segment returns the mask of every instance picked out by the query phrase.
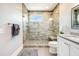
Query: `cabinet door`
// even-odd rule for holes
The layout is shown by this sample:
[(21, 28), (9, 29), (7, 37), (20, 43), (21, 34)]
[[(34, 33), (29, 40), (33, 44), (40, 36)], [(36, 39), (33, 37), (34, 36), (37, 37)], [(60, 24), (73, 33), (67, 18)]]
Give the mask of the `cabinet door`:
[(61, 56), (62, 52), (61, 54), (62, 49), (61, 51), (62, 45), (61, 47), (62, 43), (62, 38), (61, 37), (57, 37), (58, 44), (57, 47), (58, 45), (57, 50), (57, 55), (60, 56)]
[(69, 56), (69, 43), (68, 45), (66, 41), (63, 41), (66, 39), (59, 37), (58, 38), (58, 45), (57, 52), (58, 56)]
[(71, 45), (70, 48), (70, 56), (79, 56), (79, 47)]
[(61, 50), (63, 51), (61, 52), (62, 54), (60, 55), (65, 56), (69, 56), (69, 48), (70, 50), (69, 44), (68, 44), (64, 42), (63, 42)]

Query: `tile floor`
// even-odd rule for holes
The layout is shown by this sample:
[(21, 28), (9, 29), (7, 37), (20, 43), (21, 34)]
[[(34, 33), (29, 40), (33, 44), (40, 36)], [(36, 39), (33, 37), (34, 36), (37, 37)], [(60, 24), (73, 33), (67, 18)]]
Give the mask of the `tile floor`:
[(48, 41), (27, 41), (27, 39), (24, 43), (24, 47), (23, 51), (20, 51), (22, 52), (18, 55), (21, 56), (55, 56), (49, 53)]
[[(37, 50), (37, 52), (38, 54), (36, 54), (36, 52), (32, 52), (32, 54), (29, 55), (24, 55), (24, 54), (27, 54), (27, 52), (25, 53), (25, 51), (21, 53), (21, 56), (51, 56), (51, 54), (49, 53), (49, 48), (48, 47), (24, 47), (26, 50), (30, 50), (31, 53), (31, 50), (34, 50), (34, 51)], [(22, 54), (23, 54), (23, 55)], [(33, 55), (32, 55), (33, 54)]]

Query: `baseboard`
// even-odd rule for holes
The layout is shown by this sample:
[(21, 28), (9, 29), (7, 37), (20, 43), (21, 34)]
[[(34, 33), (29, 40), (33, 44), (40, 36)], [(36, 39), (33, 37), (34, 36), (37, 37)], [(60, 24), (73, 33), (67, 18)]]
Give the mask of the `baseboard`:
[(10, 56), (17, 56), (23, 48), (23, 43), (22, 45)]

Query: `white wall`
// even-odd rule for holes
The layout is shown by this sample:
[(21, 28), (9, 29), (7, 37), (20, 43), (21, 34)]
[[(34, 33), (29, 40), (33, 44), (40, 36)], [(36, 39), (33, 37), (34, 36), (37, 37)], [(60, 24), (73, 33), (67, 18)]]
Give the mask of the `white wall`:
[(79, 5), (75, 3), (61, 3), (60, 6), (60, 16), (59, 25), (60, 29), (58, 30), (63, 31), (65, 32), (63, 33), (67, 33), (65, 34), (70, 33), (71, 29), (71, 7), (72, 9), (75, 5)]
[[(7, 56), (14, 54), (14, 53), (20, 46), (24, 47), (22, 46), (23, 44), (23, 37), (22, 24), (22, 4), (18, 4), (17, 2), (17, 4), (11, 3), (7, 3), (5, 4), (0, 4), (0, 56), (3, 55), (9, 55)], [(8, 23), (10, 23), (19, 24), (20, 26), (20, 31), (19, 35), (13, 38), (11, 36), (11, 26), (8, 25)]]

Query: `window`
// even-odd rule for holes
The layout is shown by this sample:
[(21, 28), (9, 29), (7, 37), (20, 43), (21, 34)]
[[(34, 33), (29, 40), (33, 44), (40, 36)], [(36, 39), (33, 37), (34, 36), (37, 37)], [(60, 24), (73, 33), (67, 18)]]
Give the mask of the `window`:
[(36, 15), (32, 16), (31, 17), (30, 21), (35, 22), (41, 22), (43, 20), (43, 16), (39, 15), (34, 16)]

